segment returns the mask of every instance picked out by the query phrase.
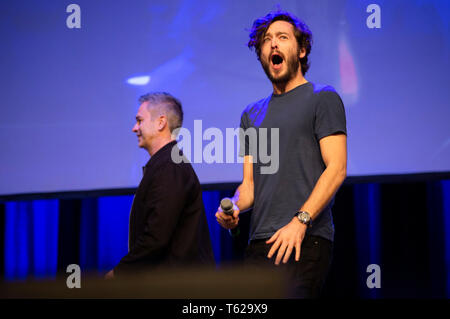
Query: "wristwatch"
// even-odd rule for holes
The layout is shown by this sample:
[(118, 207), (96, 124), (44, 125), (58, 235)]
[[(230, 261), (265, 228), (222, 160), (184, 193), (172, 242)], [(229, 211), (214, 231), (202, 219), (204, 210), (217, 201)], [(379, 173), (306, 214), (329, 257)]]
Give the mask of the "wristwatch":
[(300, 222), (306, 225), (308, 226), (306, 227), (312, 227), (312, 220), (309, 213), (305, 211), (298, 211), (295, 213), (295, 217), (297, 217)]

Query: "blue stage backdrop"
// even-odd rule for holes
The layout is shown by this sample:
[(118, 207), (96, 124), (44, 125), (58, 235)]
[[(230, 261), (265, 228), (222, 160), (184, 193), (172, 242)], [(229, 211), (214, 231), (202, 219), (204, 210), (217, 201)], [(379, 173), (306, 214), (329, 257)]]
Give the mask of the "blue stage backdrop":
[[(226, 137), (226, 128), (238, 128), (244, 106), (271, 94), (271, 86), (254, 54), (247, 48), (248, 30), (255, 19), (280, 6), (305, 20), (312, 30), (314, 42), (310, 56), (311, 67), (306, 76), (309, 81), (332, 85), (342, 97), (346, 108), (348, 127), (349, 175), (393, 174), (450, 171), (449, 88), (450, 1), (444, 0), (330, 0), (318, 1), (166, 0), (162, 1), (138, 0), (133, 1), (81, 0), (75, 2), (43, 0), (5, 0), (0, 4), (0, 35), (2, 42), (0, 53), (0, 85), (2, 92), (0, 115), (0, 195), (11, 194), (136, 187), (141, 177), (141, 168), (149, 156), (137, 148), (137, 141), (131, 130), (137, 108), (137, 97), (149, 91), (168, 91), (182, 100), (185, 112), (184, 127), (191, 132), (189, 150), (196, 170), (202, 183), (238, 182), (241, 177), (241, 164), (221, 163), (228, 155), (236, 161), (237, 141)], [(217, 147), (217, 163), (205, 163), (204, 156), (213, 141)], [(236, 147), (225, 151), (226, 141)], [(205, 131), (209, 128), (218, 128), (209, 136)], [(194, 147), (200, 150), (200, 156), (194, 157)]]

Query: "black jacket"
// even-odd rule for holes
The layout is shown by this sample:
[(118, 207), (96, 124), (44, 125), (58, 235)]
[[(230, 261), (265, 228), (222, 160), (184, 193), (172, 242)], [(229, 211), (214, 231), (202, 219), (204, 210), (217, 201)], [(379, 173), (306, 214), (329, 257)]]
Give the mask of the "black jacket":
[(137, 271), (146, 271), (158, 266), (177, 266), (213, 264), (214, 260), (199, 180), (190, 163), (184, 163), (176, 164), (171, 157), (172, 148), (175, 147), (175, 151), (181, 152), (176, 145), (176, 141), (172, 141), (163, 147), (151, 157), (144, 169), (144, 175), (136, 192), (130, 216), (129, 243), (129, 252), (114, 269), (115, 274), (133, 274)]

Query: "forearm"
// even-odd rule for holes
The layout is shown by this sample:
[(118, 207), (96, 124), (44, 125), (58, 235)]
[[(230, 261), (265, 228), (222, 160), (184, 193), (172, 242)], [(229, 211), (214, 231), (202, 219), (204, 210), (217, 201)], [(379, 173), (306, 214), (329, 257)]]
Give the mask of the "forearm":
[(247, 210), (253, 206), (254, 196), (254, 187), (252, 182), (248, 182), (244, 181), (237, 189), (232, 199), (241, 212)]
[(324, 208), (330, 201), (341, 185), (345, 179), (346, 175), (346, 171), (345, 167), (340, 167), (328, 166), (324, 171), (318, 180), (309, 197), (300, 209), (309, 213), (313, 220)]

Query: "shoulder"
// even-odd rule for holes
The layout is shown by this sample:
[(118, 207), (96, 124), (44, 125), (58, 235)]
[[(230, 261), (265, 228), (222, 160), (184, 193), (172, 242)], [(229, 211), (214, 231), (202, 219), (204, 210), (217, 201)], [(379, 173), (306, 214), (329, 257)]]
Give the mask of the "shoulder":
[(172, 154), (168, 154), (163, 161), (160, 166), (158, 170), (158, 175), (163, 174), (170, 174), (174, 175), (185, 176), (193, 171), (192, 165), (186, 158), (182, 152), (178, 149), (179, 158), (172, 158)]
[(190, 182), (199, 183), (197, 175), (191, 163), (184, 154), (182, 150), (176, 144), (173, 149), (172, 153), (166, 158), (164, 171), (169, 172), (173, 175), (176, 175), (178, 180), (182, 180), (185, 183)]
[(199, 184), (198, 178), (192, 166), (189, 162), (183, 162), (177, 163), (173, 161), (169, 156), (164, 161), (160, 163), (156, 169), (151, 179), (151, 184), (155, 185), (159, 188), (165, 188), (173, 192), (175, 192), (181, 189), (186, 190), (186, 191)]
[(335, 95), (339, 96), (337, 92), (333, 86), (329, 85), (322, 84), (312, 83), (312, 87), (314, 95), (318, 96), (323, 97), (334, 95)]
[(246, 128), (250, 126), (256, 125), (260, 125), (265, 116), (269, 103), (271, 96), (270, 96), (257, 101), (252, 103), (247, 106), (242, 113), (241, 118), (241, 127)]
[(258, 114), (262, 110), (267, 107), (268, 103), (270, 100), (270, 96), (268, 97), (266, 97), (255, 102), (253, 102), (246, 106), (246, 107), (242, 113), (241, 116), (242, 117), (245, 115), (251, 117), (253, 116), (251, 115)]
[(317, 84), (313, 84), (312, 86), (315, 99), (315, 103), (314, 103), (316, 111), (322, 111), (326, 109), (334, 109), (340, 112), (344, 110), (344, 105), (342, 99), (333, 86), (329, 85)]
[(313, 93), (317, 98), (318, 100), (319, 101), (331, 99), (332, 100), (338, 100), (340, 101), (341, 99), (339, 95), (333, 86), (329, 85), (320, 84), (312, 83)]

